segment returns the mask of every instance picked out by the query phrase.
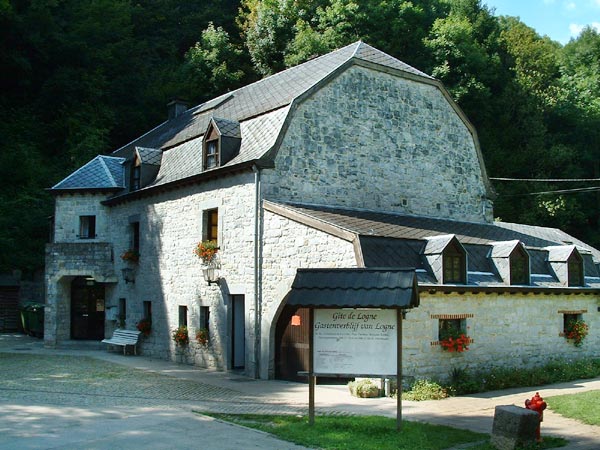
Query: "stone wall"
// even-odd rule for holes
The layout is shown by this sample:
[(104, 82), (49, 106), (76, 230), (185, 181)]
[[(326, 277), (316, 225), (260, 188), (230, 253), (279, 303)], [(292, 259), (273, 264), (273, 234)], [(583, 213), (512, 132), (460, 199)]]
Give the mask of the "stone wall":
[[(132, 330), (143, 316), (143, 301), (152, 302), (153, 329), (149, 337), (143, 338), (141, 350), (144, 354), (207, 367), (227, 368), (230, 360), (229, 326), (231, 319), (230, 294), (245, 295), (246, 343), (253, 341), (254, 295), (254, 175), (249, 173), (210, 182), (203, 185), (190, 186), (138, 200), (117, 205), (111, 208), (110, 240), (115, 247), (115, 267), (117, 272), (131, 265), (117, 257), (131, 246), (130, 222), (138, 220), (140, 225), (140, 260), (134, 267), (135, 283), (126, 284), (120, 280), (107, 302), (107, 307), (118, 305), (120, 299), (125, 299), (127, 307), (126, 327)], [(218, 207), (219, 219), (219, 256), (221, 264), (221, 284), (209, 286), (202, 278), (200, 260), (192, 253), (196, 245), (203, 238), (203, 211)], [(171, 337), (172, 331), (179, 326), (179, 306), (187, 306), (189, 335), (192, 342), (200, 325), (200, 308), (207, 305), (210, 310), (209, 332), (211, 342), (206, 348), (193, 342), (185, 349), (177, 348)], [(254, 360), (252, 351), (247, 351), (246, 368), (251, 374)]]
[(284, 300), (290, 289), (298, 268), (320, 268), (357, 267), (356, 258), (353, 243), (300, 224), (289, 219), (265, 210), (263, 219), (264, 223), (263, 250), (263, 265), (261, 343), (261, 378), (272, 377), (274, 372), (275, 330), (277, 319), (284, 305)]
[(352, 66), (300, 104), (292, 116), (290, 124), (276, 157), (274, 170), (266, 172), (263, 180), (264, 198), (276, 201), (291, 201), (362, 208), (479, 222), (492, 221), (491, 203), (485, 199), (486, 193), (473, 138), (465, 124), (437, 87), (357, 66)]
[(79, 216), (96, 216), (96, 239), (85, 239), (85, 241), (100, 242), (107, 242), (110, 234), (110, 209), (100, 203), (108, 197), (106, 194), (68, 194), (55, 197), (54, 242), (82, 242), (79, 237), (80, 227)]
[[(493, 367), (531, 367), (538, 366), (554, 358), (575, 359), (597, 356), (597, 349), (600, 342), (600, 315), (597, 311), (598, 299), (597, 295), (533, 294), (450, 294), (421, 292), (421, 303), (419, 307), (409, 311), (404, 322), (403, 362), (405, 375), (421, 378), (426, 377), (447, 378), (453, 368), (477, 370)], [(450, 316), (465, 317), (468, 335), (474, 340), (468, 351), (461, 353), (447, 353), (438, 344), (438, 317)], [(562, 336), (564, 311), (585, 311), (583, 318), (590, 327), (590, 333), (579, 349)]]

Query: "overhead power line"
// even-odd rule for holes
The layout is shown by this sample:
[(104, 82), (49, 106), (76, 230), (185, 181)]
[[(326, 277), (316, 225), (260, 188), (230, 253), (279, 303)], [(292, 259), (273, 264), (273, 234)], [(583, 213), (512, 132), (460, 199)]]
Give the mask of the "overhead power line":
[(491, 180), (500, 181), (509, 181), (532, 182), (600, 182), (600, 178), (590, 178), (568, 179), (542, 179), (520, 178), (510, 178), (494, 177), (490, 177)]
[(574, 189), (568, 189), (547, 191), (543, 191), (530, 193), (516, 194), (508, 194), (500, 195), (505, 197), (528, 196), (540, 195), (549, 194), (572, 194), (583, 193), (596, 192), (600, 192), (600, 185), (595, 187), (591, 187)]

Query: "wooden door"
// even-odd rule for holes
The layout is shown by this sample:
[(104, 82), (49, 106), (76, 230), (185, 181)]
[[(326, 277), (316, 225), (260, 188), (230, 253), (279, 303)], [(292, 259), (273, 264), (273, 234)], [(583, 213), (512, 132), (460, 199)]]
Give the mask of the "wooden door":
[[(308, 371), (309, 363), (309, 309), (285, 306), (279, 318), (276, 328), (276, 339), (275, 374), (276, 378), (291, 381), (307, 381), (307, 376), (298, 376), (298, 372), (303, 371)], [(291, 320), (294, 315), (300, 316), (300, 325), (292, 325)]]

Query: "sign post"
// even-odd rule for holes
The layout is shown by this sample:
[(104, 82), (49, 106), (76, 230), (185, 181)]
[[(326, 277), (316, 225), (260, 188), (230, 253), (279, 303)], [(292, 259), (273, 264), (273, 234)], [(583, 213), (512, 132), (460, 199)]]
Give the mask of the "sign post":
[(310, 308), (309, 315), (309, 365), (308, 369), (309, 383), (309, 424), (314, 424), (315, 416), (315, 388), (317, 376), (387, 377), (396, 376), (398, 388), (397, 407), (397, 429), (401, 431), (402, 421), (401, 405), (402, 385), (402, 310), (398, 308), (379, 309), (369, 308), (344, 308), (332, 309)]

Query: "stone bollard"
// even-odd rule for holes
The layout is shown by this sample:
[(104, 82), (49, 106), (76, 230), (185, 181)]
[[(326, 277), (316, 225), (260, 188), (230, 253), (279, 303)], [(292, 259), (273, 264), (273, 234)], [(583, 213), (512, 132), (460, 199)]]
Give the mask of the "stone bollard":
[(511, 450), (536, 443), (536, 430), (539, 424), (539, 417), (537, 413), (533, 411), (513, 405), (505, 405), (501, 406), (496, 406), (495, 411), (491, 440), (491, 444), (498, 450)]

